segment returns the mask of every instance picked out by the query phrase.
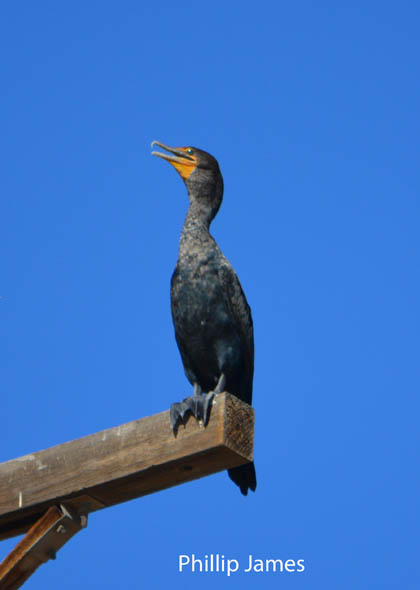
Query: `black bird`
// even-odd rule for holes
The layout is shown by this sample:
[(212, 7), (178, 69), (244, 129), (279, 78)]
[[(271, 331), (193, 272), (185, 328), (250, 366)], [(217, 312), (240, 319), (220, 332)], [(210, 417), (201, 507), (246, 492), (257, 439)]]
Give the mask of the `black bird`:
[[(223, 180), (217, 160), (206, 152), (194, 147), (173, 148), (154, 140), (151, 146), (156, 145), (170, 153), (151, 152), (172, 164), (183, 179), (187, 188), (190, 204), (181, 235), (178, 260), (171, 282), (171, 308), (177, 342), (187, 378), (194, 387), (194, 394), (182, 402), (171, 405), (171, 423), (175, 433), (179, 423), (189, 411), (199, 420), (207, 423), (212, 399), (215, 393), (227, 391), (249, 404), (252, 404), (252, 388), (254, 361), (253, 323), (250, 309), (236, 273), (209, 232), (209, 227), (220, 207), (223, 195)], [(253, 462), (228, 470), (230, 478), (237, 484), (244, 495), (256, 489), (256, 476)]]

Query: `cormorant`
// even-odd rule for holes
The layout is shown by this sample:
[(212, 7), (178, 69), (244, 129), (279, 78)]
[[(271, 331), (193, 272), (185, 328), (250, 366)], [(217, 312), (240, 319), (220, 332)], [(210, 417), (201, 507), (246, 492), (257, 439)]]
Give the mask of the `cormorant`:
[[(185, 182), (189, 198), (189, 207), (181, 235), (178, 260), (171, 282), (171, 308), (177, 342), (187, 378), (193, 386), (194, 394), (181, 402), (172, 404), (170, 413), (172, 426), (175, 433), (179, 422), (183, 420), (185, 414), (191, 412), (197, 419), (207, 423), (212, 399), (215, 393), (227, 391), (249, 404), (252, 402), (252, 388), (254, 361), (253, 323), (250, 309), (236, 273), (209, 232), (209, 227), (220, 207), (223, 195), (223, 180), (217, 160), (206, 152), (194, 147), (169, 147), (155, 140), (152, 145), (156, 145), (170, 153), (153, 151), (152, 154), (161, 157), (173, 165)], [(246, 495), (249, 489), (256, 491), (256, 477), (254, 463), (248, 464), (227, 470), (229, 476), (240, 488), (242, 494)]]

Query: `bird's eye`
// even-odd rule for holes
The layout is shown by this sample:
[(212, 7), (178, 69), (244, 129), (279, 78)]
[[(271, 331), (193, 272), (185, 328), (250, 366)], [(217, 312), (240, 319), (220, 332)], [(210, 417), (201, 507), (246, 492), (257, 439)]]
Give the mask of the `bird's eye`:
[(194, 152), (192, 148), (188, 148), (186, 151), (187, 153), (191, 155), (191, 154), (195, 153)]

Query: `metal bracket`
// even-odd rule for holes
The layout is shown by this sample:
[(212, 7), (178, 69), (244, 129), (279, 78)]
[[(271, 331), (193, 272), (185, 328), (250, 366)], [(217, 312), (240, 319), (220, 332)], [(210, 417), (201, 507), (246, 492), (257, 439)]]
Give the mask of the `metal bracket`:
[(80, 530), (87, 526), (87, 513), (81, 513), (61, 503), (59, 506), (51, 506), (39, 520), (33, 525), (22, 539), (0, 565), (0, 586), (2, 590), (14, 590), (20, 588), (24, 582), (28, 579), (41, 564), (46, 562), (50, 559), (55, 559), (57, 551), (73, 536)]

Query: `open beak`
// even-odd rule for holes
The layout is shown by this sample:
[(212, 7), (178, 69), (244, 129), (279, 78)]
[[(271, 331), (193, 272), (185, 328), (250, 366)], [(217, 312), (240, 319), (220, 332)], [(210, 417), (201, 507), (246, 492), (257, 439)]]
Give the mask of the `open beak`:
[(188, 148), (179, 147), (177, 148), (168, 146), (158, 141), (152, 141), (151, 147), (155, 146), (155, 145), (165, 150), (170, 153), (165, 153), (157, 151), (152, 151), (152, 155), (160, 157), (166, 160), (175, 167), (178, 172), (185, 181), (188, 178), (197, 166), (197, 159), (187, 153)]

